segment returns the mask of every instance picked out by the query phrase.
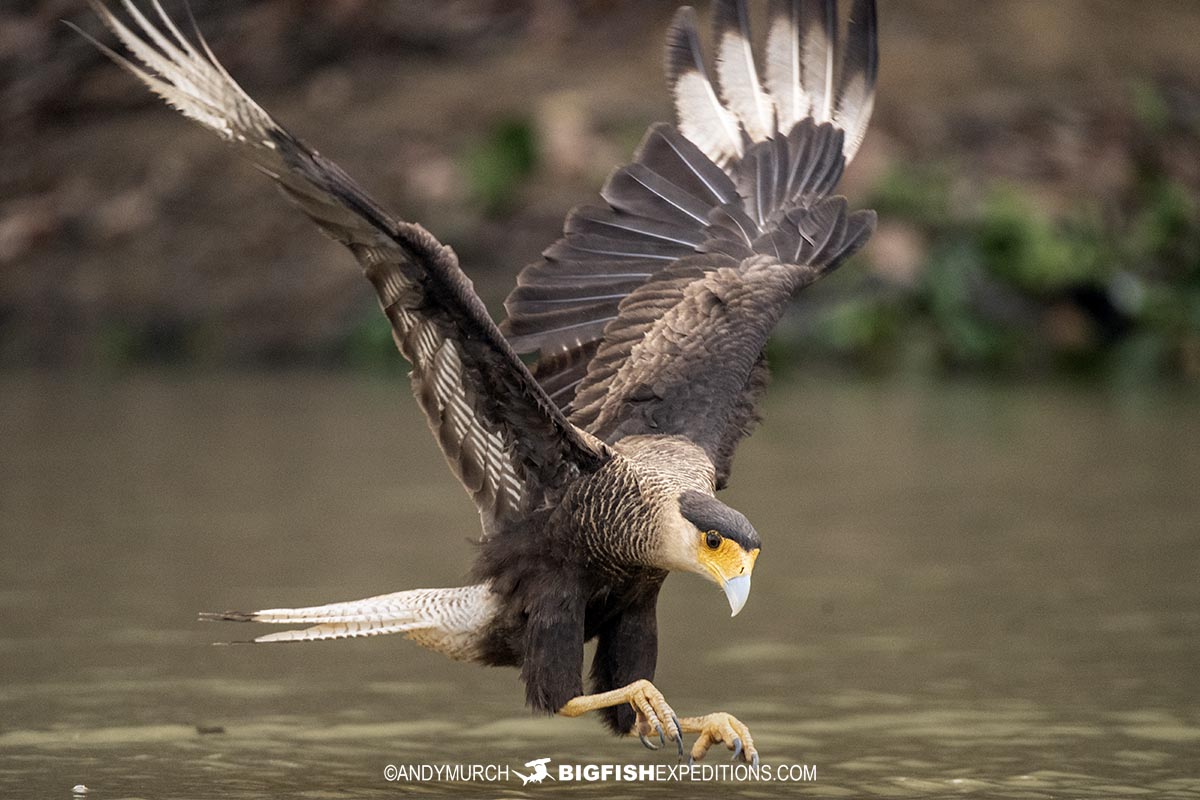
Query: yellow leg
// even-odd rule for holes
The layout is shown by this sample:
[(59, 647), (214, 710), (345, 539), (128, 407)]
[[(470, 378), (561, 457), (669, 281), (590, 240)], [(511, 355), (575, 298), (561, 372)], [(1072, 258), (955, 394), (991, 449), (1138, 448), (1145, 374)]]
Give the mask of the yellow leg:
[(686, 717), (678, 720), (682, 730), (688, 733), (698, 733), (699, 736), (691, 749), (691, 760), (702, 760), (712, 745), (723, 742), (727, 748), (733, 751), (735, 761), (739, 756), (745, 761), (757, 766), (759, 756), (748, 728), (734, 716), (724, 712), (717, 712), (697, 717)]
[(557, 712), (563, 716), (576, 717), (591, 711), (627, 703), (637, 712), (637, 721), (631, 733), (637, 733), (643, 744), (651, 749), (658, 749), (647, 736), (657, 734), (662, 745), (668, 740), (676, 742), (680, 758), (683, 754), (682, 732), (680, 721), (661, 693), (650, 681), (642, 679), (621, 688), (606, 692), (573, 698)]
[(740, 758), (757, 766), (759, 756), (748, 727), (734, 716), (724, 712), (716, 712), (702, 716), (678, 718), (661, 693), (649, 680), (638, 680), (624, 687), (606, 692), (573, 698), (557, 712), (562, 716), (574, 717), (603, 708), (629, 703), (637, 713), (637, 721), (633, 730), (649, 749), (659, 749), (647, 737), (656, 733), (663, 744), (668, 740), (676, 741), (681, 758), (683, 754), (683, 733), (699, 733), (690, 753), (691, 760), (702, 760), (714, 744), (722, 743), (733, 752), (734, 759)]

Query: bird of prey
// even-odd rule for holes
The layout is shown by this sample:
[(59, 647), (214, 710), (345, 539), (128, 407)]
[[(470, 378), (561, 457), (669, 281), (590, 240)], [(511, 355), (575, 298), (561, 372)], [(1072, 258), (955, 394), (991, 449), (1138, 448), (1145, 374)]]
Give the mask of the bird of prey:
[[(695, 573), (722, 587), (735, 616), (746, 603), (761, 537), (745, 516), (714, 497), (728, 480), (735, 448), (755, 425), (768, 374), (763, 347), (792, 296), (839, 265), (864, 244), (876, 225), (873, 211), (849, 211), (846, 199), (831, 194), (862, 141), (873, 104), (878, 62), (875, 0), (853, 0), (847, 25), (839, 23), (837, 0), (772, 0), (762, 59), (756, 58), (745, 0), (714, 2), (715, 81), (702, 53), (694, 10), (681, 7), (667, 33), (666, 69), (678, 121), (651, 126), (630, 163), (612, 172), (596, 203), (575, 208), (566, 218), (563, 236), (520, 273), (500, 326), (491, 319), (453, 253), (419, 225), (392, 217), (336, 165), (278, 124), (228, 74), (199, 34), (185, 36), (155, 0), (150, 16), (126, 0), (127, 23), (95, 0), (94, 9), (132, 57), (99, 47), (178, 111), (219, 135), (277, 185), (320, 229), (350, 249), (376, 292), (399, 351), (411, 364), (412, 390), (445, 457), (478, 508), (482, 527), (480, 551), (467, 587), (413, 590), (320, 606), (205, 615), (217, 619), (308, 626), (258, 637), (255, 642), (308, 641), (398, 633), (451, 658), (520, 668), (529, 707), (572, 717), (596, 710), (614, 733), (674, 742), (682, 758), (684, 734), (698, 734), (689, 754), (699, 760), (718, 742), (752, 764), (760, 757), (747, 725), (726, 712), (678, 717), (653, 683), (657, 654), (656, 601), (668, 572)], [(586, 692), (582, 675), (585, 641), (598, 642)], [(529, 369), (519, 355), (537, 353)]]

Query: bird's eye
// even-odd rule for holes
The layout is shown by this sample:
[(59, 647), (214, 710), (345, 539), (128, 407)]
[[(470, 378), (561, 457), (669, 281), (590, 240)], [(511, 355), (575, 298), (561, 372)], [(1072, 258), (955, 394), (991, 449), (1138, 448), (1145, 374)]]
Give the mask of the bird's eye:
[(714, 550), (719, 548), (722, 538), (720, 534), (715, 531), (708, 531), (705, 536), (705, 543), (707, 547)]

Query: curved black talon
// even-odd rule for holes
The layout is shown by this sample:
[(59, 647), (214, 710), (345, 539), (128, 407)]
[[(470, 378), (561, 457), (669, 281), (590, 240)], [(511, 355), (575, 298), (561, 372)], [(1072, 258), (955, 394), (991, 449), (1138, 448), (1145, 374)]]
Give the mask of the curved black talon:
[(743, 744), (739, 737), (735, 737), (733, 741), (734, 747), (733, 755), (730, 761), (736, 761), (743, 752)]
[(684, 754), (683, 741), (683, 734), (681, 726), (677, 716), (672, 714), (673, 723), (675, 727), (677, 747), (680, 760), (682, 760)]
[(759, 756), (756, 752), (752, 757), (751, 762), (751, 766), (757, 768), (759, 765)]
[(645, 735), (639, 732), (638, 734), (642, 744), (649, 750), (656, 750), (660, 749), (658, 745), (653, 744)]
[(690, 754), (689, 753), (688, 760), (688, 764), (689, 768), (693, 767), (695, 763), (695, 761), (694, 757)]
[(656, 728), (660, 741), (660, 746), (665, 746), (666, 742), (664, 731), (660, 723), (656, 727)]

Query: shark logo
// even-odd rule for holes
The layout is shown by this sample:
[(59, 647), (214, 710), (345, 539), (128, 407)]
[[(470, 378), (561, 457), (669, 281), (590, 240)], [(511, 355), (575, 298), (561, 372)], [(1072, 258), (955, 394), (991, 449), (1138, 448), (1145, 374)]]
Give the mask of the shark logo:
[(525, 775), (516, 770), (512, 772), (522, 779), (524, 785), (528, 785), (531, 783), (541, 784), (546, 778), (551, 777), (546, 765), (551, 759), (549, 758), (538, 758), (525, 763), (525, 766), (533, 769), (529, 775)]

